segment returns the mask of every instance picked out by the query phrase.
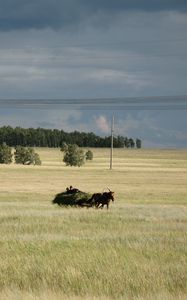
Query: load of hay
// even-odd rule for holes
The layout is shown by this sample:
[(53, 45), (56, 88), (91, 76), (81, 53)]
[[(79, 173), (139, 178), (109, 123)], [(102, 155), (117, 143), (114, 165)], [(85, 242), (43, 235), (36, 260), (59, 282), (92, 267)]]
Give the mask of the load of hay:
[(85, 207), (83, 206), (89, 207), (93, 206), (92, 205), (90, 201), (92, 195), (88, 193), (84, 192), (81, 191), (76, 188), (73, 188), (71, 185), (69, 189), (68, 187), (64, 192), (57, 194), (52, 202), (53, 204), (57, 204), (60, 206), (80, 206)]

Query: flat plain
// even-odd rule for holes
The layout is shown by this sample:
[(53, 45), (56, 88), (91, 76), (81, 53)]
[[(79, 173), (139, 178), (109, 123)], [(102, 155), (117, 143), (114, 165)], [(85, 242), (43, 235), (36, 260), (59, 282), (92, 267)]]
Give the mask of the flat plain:
[[(0, 165), (0, 299), (22, 300), (67, 299), (96, 299), (109, 300), (113, 299), (164, 300), (187, 299), (187, 150), (176, 150), (114, 149), (113, 169), (109, 171), (109, 149), (92, 149), (94, 156), (93, 161), (87, 162), (82, 168), (66, 167), (62, 161), (62, 154), (59, 149), (40, 148), (35, 150), (40, 154), (43, 166)], [(71, 185), (83, 191), (91, 193), (104, 191), (108, 188), (115, 192), (115, 201), (111, 203), (108, 212), (107, 209), (60, 207), (51, 203), (56, 194), (62, 192)]]

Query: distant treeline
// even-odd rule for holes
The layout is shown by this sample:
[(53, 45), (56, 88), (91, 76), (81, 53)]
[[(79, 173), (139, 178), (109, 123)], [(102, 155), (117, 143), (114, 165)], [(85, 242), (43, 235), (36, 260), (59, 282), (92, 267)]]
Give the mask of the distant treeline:
[[(68, 133), (62, 130), (37, 128), (38, 129), (30, 128), (27, 129), (19, 127), (12, 128), (11, 126), (4, 126), (0, 128), (0, 143), (1, 145), (4, 141), (7, 145), (16, 147), (18, 145), (22, 146), (39, 147), (61, 147), (63, 143), (72, 144), (76, 144), (81, 147), (110, 147), (111, 143), (111, 136), (103, 137), (98, 136), (91, 132), (88, 133), (75, 131)], [(120, 148), (124, 147), (131, 148), (138, 147), (136, 148), (141, 148), (141, 140), (139, 139), (133, 140), (132, 138), (128, 138), (119, 135), (113, 139), (113, 144), (115, 148)]]

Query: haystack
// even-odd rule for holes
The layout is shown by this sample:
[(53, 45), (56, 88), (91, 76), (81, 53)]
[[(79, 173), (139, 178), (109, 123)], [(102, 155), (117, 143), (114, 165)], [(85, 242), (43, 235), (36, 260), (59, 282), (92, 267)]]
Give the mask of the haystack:
[(88, 193), (80, 191), (79, 191), (75, 193), (67, 193), (67, 191), (64, 191), (64, 192), (57, 194), (52, 202), (53, 204), (57, 204), (60, 206), (85, 206), (90, 207), (91, 205), (90, 200), (92, 195)]

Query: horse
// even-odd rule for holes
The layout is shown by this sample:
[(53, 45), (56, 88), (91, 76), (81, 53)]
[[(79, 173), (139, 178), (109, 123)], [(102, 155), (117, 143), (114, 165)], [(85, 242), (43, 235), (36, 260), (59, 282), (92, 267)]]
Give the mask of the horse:
[(110, 191), (108, 192), (100, 193), (96, 193), (92, 195), (91, 200), (90, 198), (89, 202), (92, 203), (92, 207), (94, 204), (96, 208), (101, 208), (101, 209), (106, 205), (108, 210), (109, 206), (110, 200), (114, 201), (114, 192)]

